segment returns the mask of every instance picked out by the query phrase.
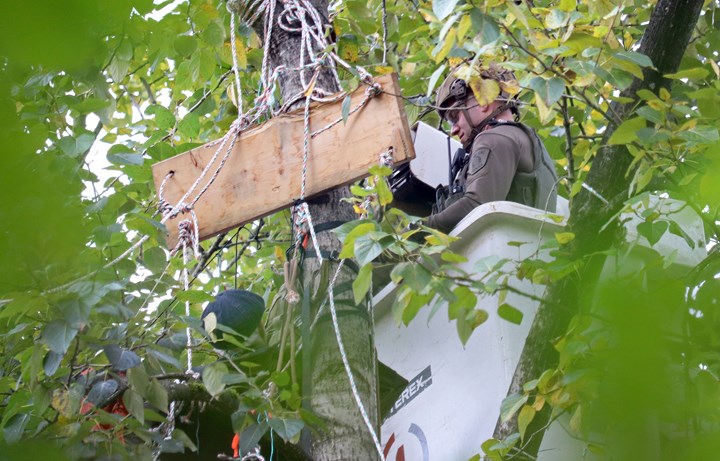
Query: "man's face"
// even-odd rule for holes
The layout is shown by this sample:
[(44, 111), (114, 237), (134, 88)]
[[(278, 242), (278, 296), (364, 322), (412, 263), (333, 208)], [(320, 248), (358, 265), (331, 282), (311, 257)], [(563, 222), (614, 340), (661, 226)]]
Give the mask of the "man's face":
[[(479, 123), (482, 119), (481, 109), (474, 97), (470, 97), (463, 101), (459, 101), (452, 105), (446, 112), (446, 119), (452, 124), (451, 133), (452, 136), (457, 136), (463, 145), (471, 141), (470, 137), (472, 132), (473, 126)], [(468, 120), (462, 108), (466, 108), (466, 113), (470, 116), (470, 120)]]

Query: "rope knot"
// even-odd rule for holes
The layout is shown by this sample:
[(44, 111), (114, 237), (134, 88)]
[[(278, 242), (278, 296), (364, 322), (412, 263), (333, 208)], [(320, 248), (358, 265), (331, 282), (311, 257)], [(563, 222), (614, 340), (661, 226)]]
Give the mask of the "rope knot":
[(164, 216), (165, 216), (171, 213), (173, 209), (173, 206), (165, 200), (161, 198), (159, 201), (158, 206), (158, 211)]
[(374, 97), (378, 95), (382, 92), (382, 88), (380, 84), (376, 82), (371, 82), (365, 91), (365, 94), (370, 98)]
[(394, 159), (393, 154), (395, 149), (391, 146), (388, 150), (380, 154), (380, 162), (381, 166), (386, 166), (392, 168), (393, 168), (394, 164)]
[(178, 225), (178, 241), (184, 241), (191, 245), (192, 243), (192, 225), (191, 221), (186, 219), (179, 222)]

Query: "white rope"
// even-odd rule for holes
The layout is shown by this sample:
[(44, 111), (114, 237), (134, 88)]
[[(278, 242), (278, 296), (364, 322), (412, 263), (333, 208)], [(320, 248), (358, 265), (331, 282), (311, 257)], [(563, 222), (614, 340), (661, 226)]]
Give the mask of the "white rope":
[(337, 269), (329, 286), (329, 295), (330, 310), (335, 334), (342, 361), (348, 378), (353, 395), (364, 422), (369, 431), (376, 449), (381, 459), (384, 459), (383, 450), (375, 430), (360, 397), (350, 365), (345, 350), (340, 331), (338, 322), (336, 309), (334, 301), (334, 286), (345, 260), (341, 260), (338, 265)]
[(388, 33), (387, 24), (387, 15), (386, 0), (382, 0), (382, 20), (383, 34), (382, 38), (383, 44), (383, 65), (387, 65), (387, 31)]
[(236, 99), (238, 111), (238, 117), (241, 117), (243, 113), (243, 106), (241, 86), (239, 72), (239, 65), (237, 55), (237, 49), (236, 40), (237, 42), (236, 30), (235, 13), (231, 12), (230, 26), (231, 28), (231, 47), (233, 62), (233, 69), (235, 80)]

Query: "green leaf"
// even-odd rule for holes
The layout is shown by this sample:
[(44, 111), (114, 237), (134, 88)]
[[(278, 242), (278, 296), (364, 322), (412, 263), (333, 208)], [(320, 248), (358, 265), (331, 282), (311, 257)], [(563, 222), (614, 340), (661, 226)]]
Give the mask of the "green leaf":
[(392, 202), (393, 198), (392, 192), (385, 178), (379, 178), (376, 186), (378, 201), (381, 206), (385, 206), (390, 204)]
[(510, 420), (514, 415), (528, 400), (528, 396), (526, 395), (513, 394), (509, 396), (504, 399), (501, 405), (501, 418), (502, 422), (506, 422)]
[(663, 123), (664, 119), (664, 114), (651, 108), (650, 106), (643, 106), (636, 110), (636, 114), (651, 122), (657, 124)]
[(132, 389), (128, 388), (124, 393), (122, 399), (123, 403), (130, 414), (140, 421), (140, 423), (144, 424), (144, 414), (145, 410), (144, 405), (144, 401), (141, 395)]
[(383, 165), (376, 164), (369, 167), (368, 172), (372, 175), (378, 176), (381, 177), (385, 177), (389, 176), (393, 173), (392, 169), (388, 167)]
[(168, 412), (168, 396), (167, 391), (163, 385), (155, 379), (152, 379), (147, 389), (147, 398), (148, 402), (158, 409), (164, 412)]
[(43, 340), (53, 352), (60, 354), (64, 354), (75, 337), (78, 332), (78, 329), (73, 327), (63, 320), (56, 320), (47, 324), (44, 329), (42, 335)]
[(203, 39), (210, 45), (218, 48), (222, 46), (224, 42), (225, 38), (225, 33), (222, 27), (215, 22), (211, 22), (203, 32), (202, 35)]
[(302, 420), (290, 419), (285, 419), (271, 418), (269, 421), (269, 426), (284, 440), (288, 442), (297, 435), (298, 435), (305, 425)]
[(701, 144), (712, 143), (720, 140), (720, 135), (717, 128), (711, 126), (701, 125), (688, 130), (683, 131), (678, 134), (679, 137), (693, 143)]
[(129, 386), (132, 388), (142, 396), (146, 398), (146, 391), (149, 385), (149, 378), (145, 370), (145, 367), (141, 364), (128, 370), (127, 374), (128, 382)]
[(647, 239), (651, 246), (654, 246), (662, 237), (666, 233), (670, 227), (668, 221), (661, 220), (659, 221), (648, 221), (638, 224), (637, 229), (639, 234)]
[(435, 86), (445, 70), (446, 66), (447, 65), (443, 64), (435, 70), (431, 76), (428, 83), (427, 97), (430, 97), (433, 93)]
[(106, 99), (102, 99), (95, 97), (90, 97), (83, 99), (80, 103), (70, 106), (75, 110), (76, 110), (82, 114), (87, 114), (100, 111), (107, 108), (111, 105), (110, 101)]
[(203, 370), (202, 375), (202, 379), (208, 393), (214, 397), (221, 393), (225, 388), (224, 377), (228, 372), (227, 366), (224, 363), (219, 362), (206, 366)]
[(187, 301), (191, 303), (200, 303), (212, 301), (216, 298), (214, 296), (202, 290), (190, 290), (184, 291), (184, 290), (176, 293), (176, 298), (180, 301), (184, 302)]
[(343, 122), (344, 123), (346, 124), (349, 117), (349, 115), (351, 108), (351, 95), (348, 94), (343, 100), (341, 110)]
[(559, 244), (563, 245), (575, 239), (575, 234), (571, 232), (561, 232), (559, 233), (555, 233), (555, 238)]
[(567, 12), (556, 8), (552, 8), (546, 17), (545, 20), (546, 27), (549, 29), (558, 29), (562, 27), (566, 26), (571, 16)]
[(20, 440), (31, 417), (30, 413), (20, 413), (12, 416), (5, 424), (3, 428), (4, 441), (8, 444), (12, 445)]
[(623, 122), (612, 134), (608, 142), (609, 145), (618, 145), (627, 144), (638, 139), (637, 132), (641, 129), (646, 127), (647, 123), (645, 119), (641, 117), (634, 117)]
[(118, 382), (112, 378), (105, 381), (101, 381), (93, 385), (87, 396), (87, 401), (97, 406), (107, 402), (110, 397), (118, 390), (119, 386)]
[(677, 72), (678, 73), (665, 74), (665, 77), (668, 78), (677, 80), (681, 79), (700, 80), (705, 79), (710, 74), (709, 70), (702, 67), (698, 67), (696, 68), (688, 69)]
[(370, 234), (366, 234), (357, 238), (354, 243), (354, 249), (355, 257), (359, 265), (363, 266), (369, 263), (379, 256), (384, 250), (383, 245), (378, 241), (374, 235)]
[(565, 81), (557, 77), (554, 77), (547, 79), (540, 77), (533, 77), (529, 84), (530, 88), (541, 98), (548, 108), (560, 99), (565, 89)]
[(525, 439), (524, 438), (527, 428), (532, 421), (535, 416), (536, 411), (533, 407), (528, 405), (524, 405), (520, 411), (518, 415), (518, 428), (520, 435), (521, 439)]
[(108, 71), (111, 77), (114, 82), (119, 83), (124, 79), (128, 72), (130, 65), (130, 61), (117, 58), (113, 59), (108, 67)]
[(622, 59), (632, 62), (640, 66), (645, 67), (652, 67), (653, 64), (650, 58), (644, 54), (638, 52), (630, 51), (619, 51), (615, 56)]
[(58, 144), (62, 151), (69, 156), (74, 157), (83, 154), (89, 150), (95, 141), (95, 135), (90, 133), (85, 133), (72, 137), (64, 137), (59, 140)]
[(372, 263), (368, 263), (361, 268), (356, 278), (352, 284), (355, 302), (356, 305), (360, 305), (371, 286), (372, 282), (372, 273), (373, 267)]
[(473, 309), (477, 303), (477, 299), (475, 293), (467, 287), (463, 286), (458, 286), (452, 291), (456, 299), (448, 304), (448, 320), (454, 320), (466, 316), (469, 311)]
[(433, 0), (432, 5), (433, 11), (439, 20), (442, 21), (452, 13), (454, 9), (458, 2), (458, 0)]
[(477, 34), (481, 45), (485, 45), (496, 41), (500, 35), (500, 30), (497, 24), (493, 18), (485, 14), (478, 8), (474, 8), (470, 14), (473, 27)]
[(50, 350), (46, 355), (43, 361), (43, 367), (45, 374), (49, 377), (55, 374), (57, 370), (62, 362), (64, 355)]
[(182, 56), (187, 57), (194, 53), (197, 48), (197, 41), (196, 37), (187, 35), (181, 35), (176, 38), (174, 42), (174, 46), (175, 50), (178, 54)]
[(687, 244), (691, 249), (695, 249), (696, 243), (689, 234), (686, 233), (678, 223), (674, 221), (669, 221), (670, 226), (669, 229), (671, 233), (680, 237), (684, 239)]
[(198, 137), (200, 130), (200, 119), (196, 114), (192, 113), (188, 113), (178, 124), (178, 129), (181, 133), (189, 138), (193, 139)]
[(140, 357), (135, 352), (125, 349), (115, 344), (110, 344), (103, 347), (106, 356), (116, 370), (123, 371), (130, 369), (137, 366), (141, 363)]
[(150, 106), (144, 111), (148, 115), (154, 115), (155, 122), (160, 129), (164, 130), (168, 130), (174, 127), (176, 120), (174, 114), (168, 109), (159, 105), (155, 104)]
[(166, 267), (167, 263), (167, 257), (165, 252), (162, 248), (158, 247), (153, 247), (146, 249), (143, 253), (143, 262), (146, 268), (155, 273), (159, 273)]
[(401, 263), (394, 268), (391, 274), (391, 278), (397, 283), (401, 280), (414, 291), (420, 293), (427, 290), (432, 279), (432, 274), (422, 265), (414, 263)]
[(134, 165), (141, 166), (144, 162), (144, 158), (142, 154), (132, 153), (115, 153), (117, 154), (107, 153), (107, 160), (111, 163), (117, 165)]
[(380, 228), (377, 222), (369, 220), (362, 220), (358, 221), (352, 221), (341, 226), (333, 231), (343, 243), (343, 248), (339, 256), (341, 258), (350, 258), (354, 256), (355, 241), (358, 237), (363, 236), (373, 231), (380, 230)]
[(504, 319), (512, 323), (519, 325), (522, 323), (523, 315), (521, 311), (514, 307), (506, 303), (499, 306), (497, 311), (499, 316)]
[(265, 422), (251, 425), (240, 434), (240, 453), (247, 453), (253, 450), (263, 436), (269, 429), (269, 425)]

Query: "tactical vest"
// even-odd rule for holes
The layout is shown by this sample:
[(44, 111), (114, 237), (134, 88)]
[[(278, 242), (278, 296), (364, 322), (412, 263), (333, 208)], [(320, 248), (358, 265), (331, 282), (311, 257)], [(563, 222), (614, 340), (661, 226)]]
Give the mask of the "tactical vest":
[[(505, 121), (495, 124), (511, 125), (520, 128), (529, 138), (532, 144), (532, 149), (534, 168), (532, 172), (524, 172), (516, 171), (509, 190), (505, 200), (519, 203), (543, 210), (556, 212), (557, 198), (556, 186), (558, 178), (549, 155), (544, 145), (535, 132), (523, 124), (511, 121)], [(439, 188), (436, 192), (436, 202), (433, 208), (433, 214), (441, 212), (463, 196), (465, 184), (471, 153), (460, 154), (454, 161), (453, 170), (458, 172), (454, 175), (455, 179), (451, 186)]]

